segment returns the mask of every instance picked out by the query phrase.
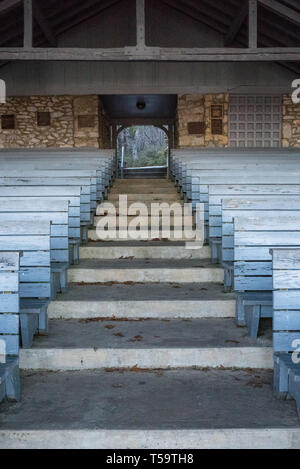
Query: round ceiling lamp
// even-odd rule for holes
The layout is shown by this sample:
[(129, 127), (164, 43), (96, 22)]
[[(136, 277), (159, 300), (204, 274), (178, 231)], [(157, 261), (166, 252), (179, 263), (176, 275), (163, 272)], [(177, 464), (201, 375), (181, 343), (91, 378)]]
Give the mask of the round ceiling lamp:
[(136, 105), (137, 109), (140, 110), (144, 110), (146, 108), (146, 104), (143, 100), (139, 100)]

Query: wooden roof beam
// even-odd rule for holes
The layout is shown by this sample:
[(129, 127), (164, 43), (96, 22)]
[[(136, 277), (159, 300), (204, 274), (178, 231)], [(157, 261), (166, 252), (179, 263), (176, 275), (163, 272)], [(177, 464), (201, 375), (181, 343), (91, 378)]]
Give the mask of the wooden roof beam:
[(248, 15), (248, 6), (247, 2), (244, 2), (230, 28), (225, 38), (225, 46), (230, 46), (235, 40), (240, 30)]
[(112, 48), (28, 48), (0, 47), (0, 60), (12, 60), (21, 61), (28, 60), (51, 61), (119, 61), (147, 61), (166, 62), (170, 61), (177, 62), (263, 62), (285, 62), (289, 61), (296, 62), (300, 61), (300, 47), (263, 47), (258, 49), (242, 48), (177, 48), (145, 47), (141, 53), (136, 47)]
[(2, 1), (0, 4), (0, 14), (5, 13), (11, 9), (16, 7), (22, 4), (22, 0), (2, 0)]
[(295, 10), (284, 5), (280, 3), (276, 0), (258, 0), (261, 5), (276, 13), (281, 16), (298, 25), (300, 25), (300, 13), (299, 13)]
[(38, 2), (38, 0), (34, 0), (33, 7), (33, 14), (36, 21), (44, 35), (47, 41), (52, 47), (56, 47), (57, 43), (55, 35), (51, 27), (49, 22), (45, 16)]
[(205, 15), (197, 9), (192, 9), (188, 7), (184, 3), (180, 1), (168, 0), (162, 0), (163, 3), (178, 11), (188, 17), (203, 24), (220, 33), (224, 33), (227, 27), (219, 25), (210, 17)]

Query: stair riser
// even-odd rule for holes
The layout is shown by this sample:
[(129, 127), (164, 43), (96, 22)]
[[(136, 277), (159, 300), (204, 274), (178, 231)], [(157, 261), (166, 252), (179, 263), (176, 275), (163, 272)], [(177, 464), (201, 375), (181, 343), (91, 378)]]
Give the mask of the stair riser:
[(208, 283), (212, 282), (217, 283), (224, 283), (224, 271), (221, 269), (200, 268), (196, 269), (147, 269), (146, 267), (142, 269), (91, 269), (86, 269), (82, 268), (74, 269), (70, 269), (68, 273), (68, 279), (69, 283), (97, 283), (114, 282), (123, 283), (127, 282), (158, 283), (188, 283), (201, 282)]
[(201, 249), (192, 250), (180, 246), (150, 247), (131, 247), (125, 246), (97, 247), (89, 246), (80, 247), (80, 259), (103, 259), (107, 260), (112, 259), (128, 258), (141, 259), (209, 259), (211, 256), (211, 251), (209, 247), (205, 246)]
[(124, 193), (120, 192), (119, 193), (114, 195), (115, 194), (110, 193), (110, 195), (108, 199), (109, 203), (111, 201), (119, 201), (119, 196), (122, 195), (126, 195), (128, 200), (129, 201), (134, 202), (153, 201), (151, 202), (162, 201), (179, 201), (181, 200), (178, 195), (179, 194), (173, 192), (169, 194), (167, 193), (163, 194), (159, 194), (159, 193), (155, 191), (155, 193), (151, 194), (145, 194), (141, 192), (141, 193), (128, 194), (127, 189), (126, 191), (124, 187)]
[(181, 450), (187, 447), (197, 449), (281, 449), (299, 449), (300, 429), (274, 429), (270, 428), (254, 429), (241, 428), (235, 429), (151, 430), (146, 429), (140, 430), (113, 430), (109, 429), (99, 430), (56, 430), (18, 431), (12, 430), (0, 431), (0, 448), (5, 449), (108, 449), (114, 450), (117, 448), (126, 450), (139, 448), (146, 449), (164, 449), (169, 448)]
[(129, 187), (124, 184), (119, 186), (114, 185), (110, 193), (111, 196), (116, 196), (120, 194), (135, 195), (139, 194), (148, 195), (153, 195), (160, 194), (164, 197), (169, 195), (177, 198), (178, 194), (177, 190), (172, 187), (159, 185), (159, 186), (151, 186), (143, 184), (137, 184), (132, 187)]
[[(182, 229), (184, 228), (184, 221), (186, 218), (186, 223), (191, 223), (193, 227), (194, 221), (194, 217), (189, 217), (170, 217), (170, 228), (173, 229), (174, 225), (178, 230), (178, 227)], [(115, 217), (107, 216), (94, 216), (94, 226), (96, 227), (98, 223), (103, 220), (107, 223), (113, 224), (115, 220)], [(141, 220), (141, 225), (142, 227), (146, 226), (151, 229), (151, 215), (146, 217), (139, 217), (139, 220)], [(137, 216), (128, 216), (127, 219), (128, 224), (137, 219)], [(163, 220), (161, 216), (158, 217), (160, 226), (162, 226)], [(117, 226), (119, 226), (119, 217), (116, 221)], [(164, 221), (165, 225), (167, 223)]]
[(50, 319), (82, 319), (99, 318), (100, 315), (103, 318), (138, 319), (189, 319), (212, 318), (235, 318), (235, 300), (221, 301), (143, 301), (80, 301), (55, 301), (50, 304), (48, 308), (48, 314)]
[(249, 348), (236, 347), (232, 348), (188, 349), (184, 348), (148, 349), (133, 350), (129, 349), (38, 349), (20, 350), (20, 369), (27, 370), (69, 371), (76, 370), (117, 369), (137, 367), (141, 369), (167, 369), (190, 368), (230, 368), (273, 369), (273, 352), (272, 348), (263, 347)]
[[(177, 242), (191, 242), (195, 241), (184, 237), (180, 231), (176, 235), (171, 231), (169, 236), (165, 235), (161, 232), (159, 236), (151, 236), (151, 231), (149, 230), (138, 232), (134, 232), (134, 237), (128, 233), (125, 239), (118, 237), (118, 231), (116, 234), (117, 238), (113, 238), (111, 235), (107, 237), (105, 235), (103, 238), (99, 237), (96, 230), (89, 230), (88, 237), (89, 241), (95, 241), (93, 242), (100, 241), (125, 241), (123, 242), (136, 240), (139, 241), (147, 241), (162, 240), (162, 241), (166, 239), (170, 241)], [(101, 231), (99, 229), (100, 233), (101, 235)]]

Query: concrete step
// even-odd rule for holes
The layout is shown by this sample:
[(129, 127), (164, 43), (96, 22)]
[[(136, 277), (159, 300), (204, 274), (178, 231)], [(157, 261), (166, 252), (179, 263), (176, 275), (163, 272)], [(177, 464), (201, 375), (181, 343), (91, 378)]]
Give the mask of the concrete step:
[[(164, 203), (173, 204), (173, 201), (159, 200), (154, 200), (150, 200), (128, 201), (128, 205), (130, 206), (132, 204), (136, 202), (142, 203), (146, 206), (149, 211), (152, 207), (152, 204), (160, 204)], [(101, 210), (107, 209), (105, 204), (109, 201), (105, 201), (104, 204), (99, 204), (97, 208), (97, 214), (99, 215)], [(181, 210), (183, 210), (184, 206), (184, 202), (180, 199), (174, 202), (182, 207)], [(119, 210), (119, 200), (113, 202), (114, 207)]]
[(171, 283), (175, 282), (182, 283), (212, 283), (223, 283), (224, 279), (224, 273), (223, 269), (204, 260), (163, 260), (159, 259), (149, 260), (123, 259), (115, 260), (85, 259), (80, 262), (80, 265), (71, 267), (68, 272), (68, 279), (69, 283), (95, 283), (116, 282), (120, 283), (125, 282), (160, 283)]
[(131, 195), (139, 194), (139, 193), (152, 195), (161, 194), (164, 196), (167, 195), (173, 195), (176, 197), (178, 196), (178, 192), (176, 188), (172, 185), (166, 185), (156, 184), (155, 186), (147, 184), (148, 185), (138, 183), (134, 185), (129, 185), (127, 179), (126, 181), (127, 185), (123, 184), (123, 185), (114, 184), (110, 192), (111, 195), (115, 195), (121, 193), (125, 193)]
[(271, 369), (273, 365), (272, 330), (271, 323), (268, 329), (262, 331), (258, 340), (250, 339), (247, 334), (247, 329), (236, 327), (234, 319), (198, 319), (184, 320), (180, 319), (166, 320), (109, 320), (91, 318), (79, 320), (50, 320), (49, 337), (36, 337), (33, 349), (21, 349), (20, 354), (20, 369), (33, 369), (59, 371), (87, 369), (124, 369), (135, 367), (149, 369), (198, 368), (240, 368)]
[[(174, 227), (178, 227), (182, 229), (184, 228), (184, 225), (189, 226), (194, 226), (194, 216), (187, 216), (185, 217), (181, 216), (179, 217), (170, 217), (170, 228), (174, 230)], [(94, 216), (94, 226), (96, 227), (101, 220), (105, 220), (105, 223), (110, 223), (112, 227), (115, 221), (115, 217), (104, 215)], [(148, 226), (148, 228), (151, 228), (152, 221), (151, 219), (151, 215), (147, 215), (149, 216), (143, 217), (144, 216), (139, 217), (139, 222), (140, 220), (142, 226)], [(163, 222), (167, 227), (168, 223), (168, 220), (163, 220), (161, 216), (157, 217), (157, 221), (162, 228)], [(132, 222), (137, 220), (137, 216), (128, 216), (127, 219), (128, 226)], [(120, 223), (120, 219), (118, 216), (116, 219), (116, 225), (118, 228)]]
[(215, 284), (156, 284), (153, 288), (146, 284), (136, 285), (115, 284), (97, 285), (70, 285), (67, 292), (59, 295), (55, 301), (51, 302), (48, 308), (48, 314), (51, 319), (83, 319), (100, 318), (144, 319), (149, 318), (158, 319), (223, 318), (235, 318), (235, 294), (224, 294), (222, 286)]
[(151, 182), (151, 179), (144, 180), (144, 179), (139, 180), (135, 178), (131, 180), (129, 178), (125, 180), (126, 179), (119, 179), (121, 178), (114, 180), (114, 187), (116, 187), (121, 185), (126, 186), (127, 184), (138, 185), (146, 185), (150, 186), (153, 184), (158, 185), (160, 184), (165, 186), (174, 187), (173, 183), (168, 179), (164, 178), (158, 179), (154, 178)]
[(294, 401), (278, 401), (272, 397), (272, 375), (269, 371), (245, 370), (181, 370), (149, 373), (137, 370), (127, 372), (83, 371), (51, 373), (26, 372), (22, 373), (23, 387), (22, 403), (16, 404), (5, 403), (0, 406), (1, 414), (0, 445), (2, 449), (149, 449), (255, 449), (300, 449), (300, 426)]
[[(194, 241), (189, 233), (185, 234), (181, 229), (175, 230), (177, 229), (172, 230), (171, 227), (164, 234), (161, 229), (159, 235), (151, 233), (151, 230), (147, 229), (140, 230), (136, 231), (125, 231), (126, 238), (122, 239), (117, 226), (116, 233), (112, 230), (106, 232), (102, 230), (101, 225), (98, 230), (96, 227), (88, 230), (88, 240), (92, 242), (103, 241), (112, 241), (125, 242), (130, 241), (134, 236), (134, 240), (147, 241), (145, 240), (154, 241), (186, 242), (192, 242)], [(194, 232), (193, 230), (192, 236)]]
[(148, 193), (135, 193), (131, 194), (127, 192), (124, 187), (124, 193), (120, 192), (115, 194), (111, 193), (108, 198), (108, 202), (112, 202), (119, 201), (119, 195), (126, 195), (129, 202), (139, 202), (150, 201), (154, 203), (159, 202), (164, 202), (164, 201), (168, 203), (181, 201), (181, 200), (177, 192), (173, 191), (170, 193), (159, 193), (155, 192), (150, 194)]
[(272, 397), (272, 373), (265, 371), (241, 370), (237, 371), (223, 370), (183, 370), (147, 373), (139, 370), (125, 372), (83, 371), (51, 373), (23, 372), (23, 398), (20, 404), (1, 404), (0, 448), (5, 449), (138, 449), (235, 449), (300, 449), (300, 426), (294, 401), (278, 401)]
[(187, 249), (184, 243), (173, 242), (169, 243), (156, 241), (150, 242), (135, 241), (129, 242), (116, 242), (92, 242), (85, 246), (80, 247), (80, 259), (103, 259), (103, 260), (127, 258), (142, 259), (211, 259), (211, 248), (208, 246), (204, 246), (199, 249)]

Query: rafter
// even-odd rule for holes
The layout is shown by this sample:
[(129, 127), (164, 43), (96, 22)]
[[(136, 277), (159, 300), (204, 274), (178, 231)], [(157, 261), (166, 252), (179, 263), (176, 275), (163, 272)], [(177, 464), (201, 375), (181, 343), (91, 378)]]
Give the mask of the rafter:
[(220, 33), (224, 33), (226, 30), (226, 26), (220, 26), (208, 16), (205, 15), (195, 9), (191, 9), (191, 8), (186, 6), (184, 2), (171, 0), (162, 0), (164, 4), (165, 4), (178, 11), (182, 13), (186, 16), (203, 24)]
[(0, 5), (0, 14), (5, 13), (11, 9), (17, 6), (21, 5), (22, 1), (23, 0), (3, 0)]
[(300, 25), (300, 13), (299, 13), (295, 10), (288, 7), (280, 3), (276, 0), (258, 0), (260, 4), (276, 13), (294, 23), (298, 25)]
[(248, 6), (246, 2), (244, 2), (233, 22), (228, 33), (225, 38), (225, 45), (228, 46), (232, 44), (236, 38), (240, 30), (248, 15)]
[(33, 14), (35, 19), (43, 33), (47, 41), (52, 47), (56, 47), (56, 38), (54, 33), (51, 27), (49, 22), (45, 16), (37, 0), (34, 0), (33, 7)]

